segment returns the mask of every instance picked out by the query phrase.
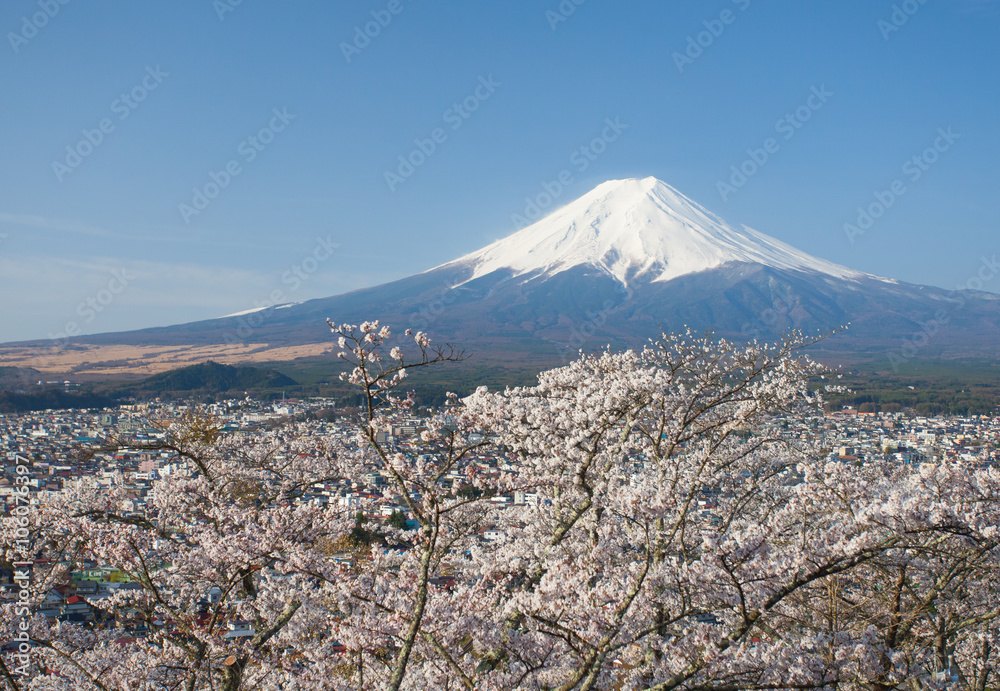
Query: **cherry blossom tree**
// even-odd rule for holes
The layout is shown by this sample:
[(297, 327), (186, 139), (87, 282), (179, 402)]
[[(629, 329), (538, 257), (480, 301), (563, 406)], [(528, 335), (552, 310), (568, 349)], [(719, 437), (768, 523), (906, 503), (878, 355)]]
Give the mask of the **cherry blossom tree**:
[(867, 642), (867, 661), (838, 665), (838, 678), (865, 688), (892, 689), (913, 681), (955, 683), (961, 688), (985, 689), (996, 684), (998, 667), (996, 656), (997, 624), (1000, 613), (996, 575), (999, 569), (997, 544), (997, 473), (977, 471), (963, 464), (922, 465), (919, 469), (882, 467), (869, 468), (868, 477), (855, 476), (855, 482), (870, 483), (883, 500), (873, 516), (894, 534), (906, 537), (856, 569), (827, 580), (802, 593), (782, 627), (808, 630), (834, 640)]
[[(780, 344), (741, 346), (686, 334), (664, 336), (642, 353), (602, 353), (540, 375), (538, 386), (495, 393), (481, 391), (463, 402), (464, 421), (491, 431), (502, 448), (516, 456), (514, 475), (494, 488), (532, 492), (536, 501), (525, 506), (462, 505), (475, 519), (454, 524), (448, 554), (424, 547), (454, 584), (444, 592), (431, 589), (424, 600), (422, 583), (434, 579), (432, 570), (415, 577), (421, 622), (411, 618), (415, 656), (407, 662), (407, 688), (685, 688), (797, 688), (855, 684), (866, 689), (885, 672), (886, 647), (868, 618), (858, 616), (835, 632), (805, 625), (803, 613), (817, 608), (816, 594), (840, 578), (857, 577), (901, 552), (917, 552), (965, 530), (978, 535), (981, 554), (995, 559), (995, 546), (986, 530), (995, 516), (996, 485), (983, 474), (979, 496), (957, 485), (946, 502), (903, 472), (877, 479), (864, 469), (818, 462), (820, 451), (808, 442), (788, 439), (776, 421), (815, 413), (822, 400), (807, 384), (824, 368), (795, 354), (812, 341), (796, 335)], [(987, 507), (976, 525), (955, 522), (959, 502)], [(899, 683), (929, 676), (925, 660), (908, 666)], [(502, 538), (486, 541), (480, 536), (484, 525)], [(993, 598), (975, 578), (969, 582), (987, 599)], [(422, 500), (435, 494), (425, 483), (420, 488)], [(960, 620), (964, 628), (989, 618)], [(925, 513), (931, 503), (941, 505), (940, 513)], [(352, 375), (364, 380), (363, 366)]]
[[(395, 544), (408, 548), (373, 551), (355, 572), (355, 578), (338, 580), (333, 630), (357, 662), (348, 679), (354, 688), (448, 688), (448, 679), (457, 676), (467, 684), (472, 683), (450, 650), (469, 636), (454, 624), (459, 602), (440, 585), (453, 582), (460, 569), (455, 563), (462, 545), (476, 539), (489, 514), (483, 498), (513, 488), (510, 476), (487, 476), (468, 460), (491, 446), (490, 441), (470, 441), (472, 433), (482, 431), (485, 420), (471, 410), (457, 409), (427, 420), (426, 427), (420, 434), (419, 453), (406, 454), (381, 441), (380, 433), (390, 429), (395, 416), (413, 407), (413, 391), (404, 398), (395, 393), (410, 369), (463, 360), (464, 354), (451, 347), (433, 347), (424, 332), (410, 333), (419, 351), (414, 358), (407, 358), (398, 346), (382, 352), (391, 338), (391, 330), (375, 321), (356, 326), (329, 324), (338, 338), (339, 356), (352, 368), (341, 377), (362, 390), (364, 411), (358, 433), (359, 448), (368, 453), (355, 456), (356, 465), (345, 464), (342, 473), (358, 474), (372, 457), (387, 477), (400, 502), (419, 524), (415, 536), (394, 532)], [(463, 495), (462, 487), (475, 490)]]
[[(66, 582), (73, 566), (89, 561), (117, 568), (132, 585), (92, 604), (105, 616), (98, 627), (49, 622), (37, 615), (31, 623), (33, 677), (24, 687), (34, 689), (218, 689), (276, 688), (295, 671), (297, 645), (287, 626), (294, 617), (323, 605), (322, 575), (333, 575), (332, 564), (322, 559), (317, 547), (325, 537), (347, 529), (347, 517), (337, 511), (295, 501), (314, 483), (330, 475), (326, 449), (283, 434), (250, 438), (240, 435), (222, 436), (210, 421), (190, 420), (167, 427), (166, 441), (154, 447), (177, 455), (175, 471), (157, 481), (149, 495), (147, 515), (136, 515), (124, 508), (131, 502), (120, 475), (111, 478), (110, 486), (100, 486), (86, 478), (57, 498), (41, 503), (33, 514), (33, 545), (38, 554), (31, 576), (32, 598), (38, 603), (57, 583)], [(146, 628), (145, 636), (130, 637), (120, 628), (125, 620)], [(250, 634), (233, 635), (240, 627)], [(7, 627), (14, 625), (8, 611)]]
[[(226, 435), (211, 421), (196, 419), (171, 424), (158, 448), (177, 457), (176, 470), (156, 481), (145, 516), (129, 513), (121, 477), (104, 488), (87, 481), (39, 505), (29, 521), (36, 559), (31, 592), (35, 604), (85, 558), (116, 567), (135, 584), (93, 604), (109, 615), (102, 627), (31, 620), (31, 674), (14, 678), (8, 656), (4, 677), (11, 689), (484, 689), (642, 689), (875, 689), (956, 687), (984, 691), (997, 685), (998, 662), (1000, 478), (996, 470), (952, 463), (896, 467), (828, 462), (812, 435), (791, 435), (781, 422), (819, 416), (827, 370), (801, 354), (814, 340), (795, 333), (779, 343), (741, 345), (688, 333), (665, 334), (641, 351), (602, 351), (540, 374), (537, 385), (455, 397), (406, 445), (392, 441), (391, 427), (412, 414), (416, 396), (402, 392), (408, 371), (464, 359), (462, 352), (407, 331), (412, 347), (396, 346), (389, 328), (374, 322), (331, 325), (347, 370), (342, 377), (362, 393), (362, 414), (352, 437), (321, 438), (301, 424), (255, 434)], [(415, 531), (382, 525), (367, 540), (350, 507), (310, 501), (312, 488), (375, 471), (388, 480), (382, 499), (413, 519)], [(19, 630), (15, 606), (3, 608), (4, 638), (13, 639)], [(121, 624), (144, 621), (145, 636), (127, 636)], [(12, 546), (18, 527), (8, 521), (3, 542)]]

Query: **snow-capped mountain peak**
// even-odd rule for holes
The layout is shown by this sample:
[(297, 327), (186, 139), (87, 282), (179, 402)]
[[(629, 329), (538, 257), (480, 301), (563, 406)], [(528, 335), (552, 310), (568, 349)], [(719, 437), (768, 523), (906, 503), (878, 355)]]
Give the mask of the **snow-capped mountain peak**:
[(625, 285), (637, 279), (660, 282), (718, 267), (731, 262), (748, 262), (776, 268), (825, 274), (844, 279), (858, 279), (867, 275), (804, 253), (787, 244), (747, 227), (735, 228), (665, 183), (653, 177), (608, 181), (535, 223), (444, 266), (466, 265), (473, 269), (469, 281), (499, 270), (510, 270), (515, 275), (552, 275), (577, 266), (588, 265), (607, 273)]

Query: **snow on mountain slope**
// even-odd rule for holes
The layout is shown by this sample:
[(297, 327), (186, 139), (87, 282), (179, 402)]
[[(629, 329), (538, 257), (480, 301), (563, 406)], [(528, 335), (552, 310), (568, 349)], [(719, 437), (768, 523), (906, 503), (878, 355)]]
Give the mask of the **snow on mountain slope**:
[(625, 285), (640, 277), (645, 281), (668, 281), (677, 277), (718, 267), (729, 262), (749, 262), (777, 268), (824, 274), (843, 279), (857, 279), (872, 276), (811, 256), (749, 227), (735, 228), (668, 185), (652, 177), (607, 181), (581, 197), (537, 222), (484, 248), (439, 267), (470, 266), (474, 270), (468, 281), (506, 268), (516, 275), (531, 274), (551, 275), (581, 265), (590, 265), (610, 275)]
[[(272, 305), (265, 305), (247, 309), (218, 317), (221, 319), (243, 316), (271, 308)], [(283, 304), (273, 305), (273, 308), (276, 309), (283, 309), (292, 307), (302, 303), (300, 302), (292, 302)]]

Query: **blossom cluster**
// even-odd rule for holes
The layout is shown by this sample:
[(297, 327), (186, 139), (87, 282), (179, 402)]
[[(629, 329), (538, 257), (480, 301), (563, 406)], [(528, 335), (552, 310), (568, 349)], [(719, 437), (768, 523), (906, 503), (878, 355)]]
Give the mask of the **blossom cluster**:
[[(351, 441), (280, 435), (272, 437), (224, 436), (203, 421), (182, 421), (171, 428), (165, 445), (185, 460), (186, 471), (157, 479), (146, 517), (123, 512), (126, 491), (80, 482), (72, 491), (40, 501), (30, 529), (36, 556), (31, 593), (37, 605), (73, 564), (89, 559), (116, 566), (135, 584), (96, 604), (109, 614), (105, 625), (89, 628), (36, 616), (31, 622), (33, 673), (13, 683), (32, 690), (221, 689), (629, 689), (751, 689), (992, 688), (999, 682), (1000, 472), (960, 462), (900, 466), (827, 462), (811, 440), (786, 438), (768, 420), (815, 411), (822, 404), (822, 366), (797, 354), (810, 341), (795, 333), (779, 343), (741, 345), (688, 333), (666, 334), (641, 351), (602, 351), (540, 374), (535, 386), (454, 395), (405, 448), (380, 435), (416, 398), (396, 392), (409, 370), (463, 358), (460, 352), (413, 333), (410, 350), (390, 345), (391, 329), (372, 320), (358, 325), (330, 323), (349, 371), (343, 377), (364, 395), (364, 414)], [(349, 508), (303, 501), (310, 487), (335, 479), (356, 477), (375, 465), (415, 528), (381, 526), (369, 540)], [(0, 624), (9, 640), (18, 620), (7, 606)], [(143, 621), (143, 635), (130, 635), (128, 621)], [(503, 500), (518, 493), (534, 500), (513, 504)], [(470, 458), (494, 458), (486, 470)]]

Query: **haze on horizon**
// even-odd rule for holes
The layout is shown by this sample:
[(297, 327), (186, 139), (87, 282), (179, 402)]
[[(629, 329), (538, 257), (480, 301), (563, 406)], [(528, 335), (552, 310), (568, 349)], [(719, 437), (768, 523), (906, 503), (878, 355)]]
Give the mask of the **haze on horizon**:
[[(4, 162), (0, 184), (0, 284), (6, 295), (0, 342), (51, 337), (74, 325), (83, 335), (205, 319), (249, 309), (279, 289), (291, 302), (332, 295), (417, 273), (477, 250), (575, 199), (607, 179), (657, 177), (734, 225), (743, 223), (823, 260), (902, 281), (1000, 292), (1000, 276), (970, 284), (1000, 251), (997, 204), (1000, 104), (994, 72), (1000, 61), (999, 0), (914, 0), (831, 4), (729, 0), (615, 4), (591, 0), (555, 0), (493, 5), (382, 0), (338, 6), (209, 0), (151, 7), (110, 1), (14, 0), (0, 8), (8, 107), (0, 115)], [(859, 218), (859, 206), (878, 218)]]

